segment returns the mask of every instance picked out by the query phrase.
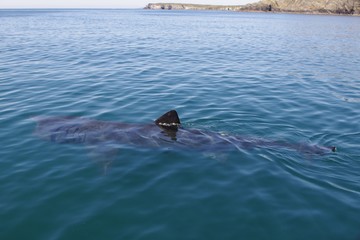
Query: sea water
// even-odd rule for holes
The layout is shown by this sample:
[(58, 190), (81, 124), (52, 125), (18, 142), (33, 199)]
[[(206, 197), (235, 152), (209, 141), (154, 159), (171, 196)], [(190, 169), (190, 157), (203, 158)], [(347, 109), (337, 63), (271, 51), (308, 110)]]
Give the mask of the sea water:
[[(130, 10), (0, 10), (0, 157), (0, 239), (275, 239), (358, 239), (360, 235), (360, 17), (216, 12)], [(260, 148), (217, 151), (210, 146), (208, 151), (191, 151), (162, 148), (125, 147), (111, 151), (101, 144), (95, 147), (50, 143), (33, 135), (36, 124), (31, 118), (38, 116), (76, 116), (108, 121), (149, 124), (169, 109), (178, 110), (183, 127), (262, 139), (338, 147), (338, 152), (325, 155), (301, 154), (288, 149)]]

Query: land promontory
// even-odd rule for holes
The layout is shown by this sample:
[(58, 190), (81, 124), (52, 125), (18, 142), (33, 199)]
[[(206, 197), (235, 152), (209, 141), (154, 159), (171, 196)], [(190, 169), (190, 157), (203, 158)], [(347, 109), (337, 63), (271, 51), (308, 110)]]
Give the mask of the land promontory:
[(243, 5), (215, 5), (193, 4), (171, 3), (149, 3), (144, 9), (183, 10), (211, 10), (234, 11), (255, 11), (278, 12), (303, 13), (310, 14), (353, 14), (360, 15), (360, 0), (260, 0), (259, 2)]

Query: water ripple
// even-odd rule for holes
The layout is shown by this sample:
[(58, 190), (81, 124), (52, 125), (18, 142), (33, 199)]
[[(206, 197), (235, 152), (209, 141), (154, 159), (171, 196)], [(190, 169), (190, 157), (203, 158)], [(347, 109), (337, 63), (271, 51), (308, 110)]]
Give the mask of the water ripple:
[[(267, 238), (285, 239), (292, 235), (299, 239), (337, 239), (358, 234), (360, 152), (358, 144), (360, 138), (359, 125), (359, 46), (360, 32), (358, 18), (249, 13), (117, 10), (0, 10), (0, 50), (0, 118), (1, 122), (0, 201), (0, 217), (5, 220), (0, 232), (0, 239), (21, 239), (31, 236), (38, 239), (123, 238), (169, 239), (186, 232), (187, 237), (212, 239)], [(209, 148), (205, 151), (184, 151), (162, 148), (124, 147), (108, 154), (106, 146), (58, 145), (38, 139), (33, 133), (35, 127), (34, 116), (78, 116), (102, 120), (149, 124), (169, 109), (177, 109), (184, 128), (193, 128), (220, 133), (225, 139), (237, 135), (248, 138), (337, 147), (338, 152), (325, 155), (306, 155), (284, 148), (237, 148), (227, 151)]]

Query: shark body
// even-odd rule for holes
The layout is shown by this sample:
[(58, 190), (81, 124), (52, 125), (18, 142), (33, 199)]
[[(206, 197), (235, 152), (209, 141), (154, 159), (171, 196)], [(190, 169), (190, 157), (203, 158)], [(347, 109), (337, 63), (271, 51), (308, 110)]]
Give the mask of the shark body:
[(275, 148), (285, 148), (308, 154), (324, 154), (337, 151), (335, 147), (329, 147), (305, 144), (293, 144), (284, 142), (242, 137), (235, 135), (227, 135), (215, 132), (195, 129), (188, 129), (182, 128), (177, 112), (174, 109), (160, 116), (153, 124), (135, 124), (94, 120), (82, 118), (70, 117), (53, 117), (35, 118), (38, 123), (35, 132), (40, 137), (46, 140), (58, 143), (79, 143), (92, 145), (105, 143), (114, 144), (117, 146), (125, 145), (154, 148), (154, 147), (188, 149), (225, 151), (231, 149), (247, 149), (256, 147)]

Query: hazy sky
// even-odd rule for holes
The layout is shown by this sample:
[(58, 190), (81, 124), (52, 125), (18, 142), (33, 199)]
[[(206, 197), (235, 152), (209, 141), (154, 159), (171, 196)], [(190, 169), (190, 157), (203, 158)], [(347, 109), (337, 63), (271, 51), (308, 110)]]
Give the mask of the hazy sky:
[(168, 0), (108, 0), (0, 0), (0, 8), (141, 8), (146, 6), (150, 2), (171, 2), (192, 3), (207, 4), (230, 5), (240, 5), (252, 2), (256, 2), (259, 0), (210, 0), (206, 1), (202, 0), (178, 0), (174, 1)]

